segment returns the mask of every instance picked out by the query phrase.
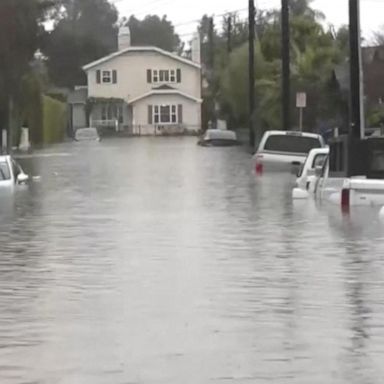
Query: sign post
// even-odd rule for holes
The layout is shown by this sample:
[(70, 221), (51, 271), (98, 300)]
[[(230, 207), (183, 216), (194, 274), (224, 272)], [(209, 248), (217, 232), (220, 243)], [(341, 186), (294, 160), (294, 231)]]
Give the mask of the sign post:
[(303, 111), (307, 106), (307, 96), (305, 92), (298, 92), (296, 95), (296, 106), (299, 110), (299, 130), (302, 131), (303, 129)]

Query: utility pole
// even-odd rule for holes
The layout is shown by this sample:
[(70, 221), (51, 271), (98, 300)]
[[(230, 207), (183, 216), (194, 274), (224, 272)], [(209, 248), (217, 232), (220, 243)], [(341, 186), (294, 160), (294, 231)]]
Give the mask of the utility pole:
[(210, 90), (212, 97), (211, 104), (210, 108), (211, 108), (212, 123), (213, 129), (217, 127), (216, 104), (214, 85), (213, 78), (214, 80), (214, 67), (215, 63), (214, 44), (214, 18), (210, 16), (209, 23), (208, 37), (209, 51), (209, 80)]
[(214, 21), (213, 17), (210, 17), (209, 20), (208, 40), (209, 48), (209, 62), (210, 70), (213, 71), (214, 65)]
[(232, 50), (232, 15), (229, 15), (227, 21), (227, 50), (228, 54), (230, 54)]
[(361, 54), (361, 40), (360, 17), (360, 0), (349, 0), (349, 14), (350, 58), (350, 120), (349, 135), (351, 139), (359, 139), (364, 137), (364, 114), (363, 91), (362, 59)]
[(255, 130), (254, 123), (255, 115), (254, 117), (255, 107), (255, 51), (254, 47), (255, 33), (255, 11), (254, 0), (249, 0), (249, 7), (248, 5), (249, 15), (249, 144), (253, 149), (255, 146)]
[(9, 102), (8, 106), (9, 110), (8, 123), (8, 128), (6, 138), (7, 144), (6, 142), (6, 146), (7, 152), (5, 153), (11, 154), (12, 150), (12, 144), (14, 120), (14, 104), (13, 97), (11, 94), (9, 97)]
[(282, 0), (281, 7), (281, 12), (282, 54), (282, 111), (283, 123), (282, 130), (290, 130), (291, 126), (290, 113), (290, 102), (291, 98), (290, 89), (290, 41), (289, 8), (289, 0)]

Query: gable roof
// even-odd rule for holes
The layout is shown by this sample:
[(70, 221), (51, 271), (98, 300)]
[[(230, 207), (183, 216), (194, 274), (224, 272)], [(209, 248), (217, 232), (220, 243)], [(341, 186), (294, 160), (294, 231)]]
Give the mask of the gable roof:
[(200, 103), (203, 101), (200, 99), (192, 96), (175, 89), (163, 90), (165, 89), (155, 89), (142, 95), (132, 99), (128, 101), (130, 105), (131, 104), (151, 96), (156, 95), (178, 95), (196, 102), (196, 103)]
[(156, 90), (174, 90), (175, 88), (167, 84), (162, 84), (164, 85), (161, 85), (157, 87), (154, 87), (151, 89)]
[(164, 50), (157, 47), (139, 47), (132, 46), (127, 48), (113, 53), (109, 55), (92, 62), (82, 67), (83, 71), (87, 71), (92, 68), (120, 56), (126, 53), (133, 52), (155, 52), (161, 55), (166, 56), (172, 59), (194, 67), (200, 69), (201, 65), (190, 60), (184, 58), (177, 55)]

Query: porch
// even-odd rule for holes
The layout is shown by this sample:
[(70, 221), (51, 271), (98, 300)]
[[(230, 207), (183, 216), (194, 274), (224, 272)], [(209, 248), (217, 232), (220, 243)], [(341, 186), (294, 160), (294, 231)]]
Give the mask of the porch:
[(98, 129), (106, 133), (119, 132), (134, 133), (133, 124), (133, 114), (132, 107), (127, 104), (123, 99), (95, 99), (88, 99), (89, 117), (89, 125)]

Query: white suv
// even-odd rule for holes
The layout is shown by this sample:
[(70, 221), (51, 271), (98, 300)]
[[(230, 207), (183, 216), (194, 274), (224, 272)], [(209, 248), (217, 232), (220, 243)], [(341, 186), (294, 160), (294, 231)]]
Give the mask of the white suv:
[(315, 148), (322, 148), (326, 145), (321, 135), (296, 131), (268, 131), (264, 134), (257, 151), (253, 158), (254, 166), (257, 174), (261, 174), (266, 171), (288, 171), (297, 173), (298, 169), (303, 165), (309, 152)]

